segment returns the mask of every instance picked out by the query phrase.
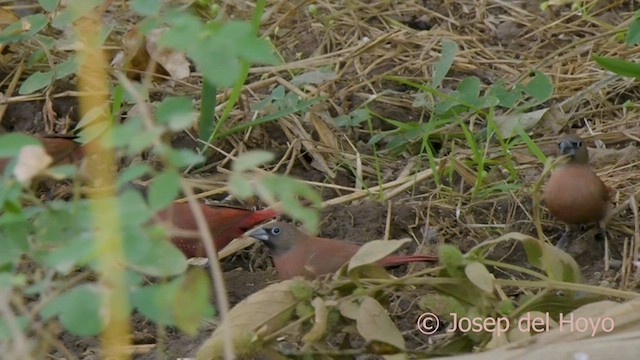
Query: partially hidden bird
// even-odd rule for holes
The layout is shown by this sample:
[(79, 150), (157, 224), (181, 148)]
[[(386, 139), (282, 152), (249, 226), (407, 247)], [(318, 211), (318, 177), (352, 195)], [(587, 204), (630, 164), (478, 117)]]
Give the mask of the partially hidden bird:
[[(278, 215), (280, 211), (270, 208), (254, 211), (242, 208), (223, 205), (216, 205), (210, 206), (200, 203), (199, 205), (214, 241), (216, 250), (219, 251), (225, 247), (232, 241), (259, 224)], [(195, 217), (189, 204), (175, 202), (168, 207), (158, 212), (153, 220), (157, 224), (170, 224), (171, 240), (176, 247), (188, 258), (197, 257), (207, 257), (206, 251), (199, 232)]]
[[(51, 165), (56, 165), (80, 161), (82, 159), (83, 155), (81, 144), (75, 141), (76, 137), (75, 135), (67, 134), (41, 134), (39, 135), (28, 135), (42, 143), (44, 149), (53, 160)], [(9, 163), (10, 159), (6, 158), (0, 158), (0, 173), (4, 172), (5, 168)]]
[[(301, 276), (311, 279), (321, 275), (335, 272), (352, 258), (361, 246), (355, 243), (332, 239), (313, 236), (304, 233), (289, 223), (281, 222), (275, 222), (264, 226), (251, 232), (249, 236), (261, 241), (270, 249), (274, 264), (280, 278), (285, 279)], [(431, 255), (412, 255), (406, 256), (390, 255), (376, 262), (382, 266), (395, 266), (412, 262), (437, 262), (439, 257)]]
[[(567, 155), (569, 160), (553, 171), (546, 185), (543, 196), (544, 202), (550, 213), (565, 224), (583, 224), (598, 223), (600, 230), (605, 229), (603, 224), (610, 207), (610, 200), (613, 196), (614, 190), (607, 186), (603, 182), (590, 167), (588, 152), (583, 140), (579, 136), (572, 134), (561, 138), (556, 146), (558, 155)], [(566, 232), (561, 242), (565, 241)]]

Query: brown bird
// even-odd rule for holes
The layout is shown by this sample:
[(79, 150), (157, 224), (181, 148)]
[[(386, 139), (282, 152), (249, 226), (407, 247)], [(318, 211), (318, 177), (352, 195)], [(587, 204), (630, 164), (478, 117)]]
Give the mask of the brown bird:
[[(221, 205), (211, 206), (199, 204), (214, 240), (216, 250), (219, 251), (226, 246), (233, 240), (260, 223), (277, 216), (279, 212), (273, 209), (265, 209), (254, 211), (247, 209)], [(194, 215), (188, 203), (175, 203), (157, 213), (154, 222), (159, 224), (170, 222), (173, 233), (171, 242), (189, 258), (194, 257), (207, 257), (206, 252), (200, 236)]]
[[(543, 196), (544, 201), (551, 214), (566, 224), (581, 224), (598, 223), (600, 230), (604, 229), (603, 221), (609, 211), (609, 202), (614, 190), (605, 185), (589, 166), (588, 151), (582, 139), (576, 135), (567, 135), (558, 142), (558, 155), (568, 155), (569, 161), (555, 169), (548, 181)], [(559, 246), (565, 241), (566, 233), (559, 242)]]
[(560, 220), (569, 224), (585, 224), (598, 222), (604, 218), (608, 209), (608, 201), (610, 197), (610, 190), (593, 171), (590, 167), (587, 150), (582, 139), (576, 135), (569, 135), (559, 141), (558, 146), (558, 155), (569, 155), (569, 161), (556, 169), (552, 174), (547, 184), (544, 194), (544, 200), (550, 212)]
[[(336, 271), (351, 259), (361, 246), (355, 243), (307, 235), (288, 223), (282, 222), (277, 222), (265, 226), (250, 233), (249, 236), (264, 242), (271, 252), (274, 264), (281, 279), (288, 279), (298, 276), (311, 278)], [(438, 261), (437, 256), (427, 255), (413, 255), (409, 256), (388, 256), (376, 262), (382, 266), (394, 266), (412, 262), (433, 262)]]
[[(44, 149), (53, 160), (52, 165), (56, 165), (70, 163), (80, 161), (83, 156), (81, 144), (75, 141), (76, 135), (56, 134), (24, 135), (29, 136), (42, 143)], [(3, 173), (10, 160), (7, 158), (0, 158), (0, 173)]]

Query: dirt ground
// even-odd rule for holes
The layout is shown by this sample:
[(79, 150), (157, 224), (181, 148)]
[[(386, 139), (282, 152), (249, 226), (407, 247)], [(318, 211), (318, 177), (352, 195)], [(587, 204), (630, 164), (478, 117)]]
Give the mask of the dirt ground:
[[(412, 77), (416, 82), (425, 81), (437, 54), (434, 44), (446, 36), (460, 42), (462, 54), (444, 83), (450, 90), (463, 78), (476, 75), (487, 85), (500, 78), (515, 79), (531, 67), (549, 63), (549, 55), (602, 30), (595, 21), (585, 20), (570, 10), (570, 4), (543, 11), (535, 1), (490, 2), (456, 1), (415, 1), (385, 5), (373, 2), (354, 2), (353, 9), (336, 4), (319, 4), (328, 19), (313, 18), (303, 6), (294, 11), (278, 1), (267, 2), (280, 14), (286, 9), (293, 11), (281, 23), (281, 33), (272, 35), (274, 43), (287, 63), (350, 47), (350, 37), (377, 39), (395, 33), (388, 19), (396, 20), (408, 34), (401, 40), (380, 41), (380, 51), (394, 56), (383, 57), (376, 51), (359, 53), (356, 61), (344, 57), (339, 79), (322, 89), (332, 103), (327, 112), (336, 115), (348, 113), (369, 99), (369, 92), (393, 91), (393, 95), (369, 105), (377, 114), (372, 123), (375, 129), (388, 130), (392, 128), (382, 117), (407, 122), (423, 118), (423, 110), (409, 106), (415, 90), (379, 77), (384, 74)], [(517, 190), (478, 197), (469, 194), (470, 185), (458, 174), (454, 174), (439, 185), (431, 178), (384, 201), (373, 198), (364, 198), (347, 203), (328, 206), (321, 210), (320, 236), (362, 242), (384, 238), (389, 216), (389, 239), (410, 237), (414, 241), (401, 252), (435, 253), (438, 244), (454, 244), (464, 252), (478, 244), (511, 231), (535, 236), (531, 187), (540, 175), (543, 165), (534, 161), (524, 161), (518, 166), (523, 187)], [(590, 128), (598, 134), (638, 133), (640, 118), (634, 108), (623, 114), (620, 105), (629, 99), (637, 99), (637, 86), (619, 82), (616, 88), (604, 91), (576, 110), (580, 114), (569, 118), (566, 128), (586, 134)], [(593, 168), (600, 172), (604, 181), (618, 191), (613, 205), (621, 205), (635, 190), (635, 185), (623, 179), (637, 172), (640, 153), (633, 138), (603, 136), (595, 136), (589, 144)], [(215, 328), (215, 324), (204, 324), (197, 337), (189, 337), (173, 329), (158, 330), (151, 322), (138, 314), (133, 317), (134, 359), (183, 358), (192, 356)], [(232, 306), (277, 279), (266, 248), (258, 244), (226, 258), (222, 263), (229, 300)], [(615, 266), (604, 272), (603, 241), (592, 227), (574, 227), (568, 251), (577, 261), (587, 284), (617, 287), (620, 281), (620, 268)], [(354, 188), (359, 180), (367, 187), (378, 184), (379, 178), (367, 173), (364, 179), (357, 180), (350, 168), (337, 166), (335, 179), (313, 166), (310, 155), (303, 150), (289, 172), (300, 179)], [(419, 312), (414, 303), (420, 292), (395, 294), (390, 298), (392, 315), (411, 349), (425, 349), (430, 341), (414, 329)], [(224, 150), (260, 148), (273, 151), (279, 158), (287, 152), (291, 138), (281, 123), (273, 123), (254, 130), (248, 139), (236, 139), (219, 144)], [(557, 60), (556, 65), (540, 66), (555, 81), (556, 91), (550, 105), (561, 101), (591, 84), (591, 79), (575, 81), (567, 79), (580, 76), (581, 67), (570, 62), (586, 54), (568, 52), (565, 57)], [(10, 103), (2, 122), (3, 131), (36, 133), (44, 131), (42, 100)], [(629, 209), (623, 209), (613, 220), (607, 234), (614, 259), (622, 260), (624, 242), (631, 238), (634, 219)], [(382, 182), (392, 181), (405, 167), (427, 169), (426, 161), (410, 148), (400, 156), (388, 156), (382, 163)], [(591, 9), (599, 21), (617, 24), (628, 17), (636, 4), (632, 1), (614, 1)], [(80, 338), (63, 332), (59, 340), (71, 353), (82, 359), (95, 359), (100, 349), (96, 338)], [(366, 144), (371, 135), (362, 129), (333, 128), (339, 139), (348, 138), (363, 156), (373, 156), (372, 147)], [(69, 128), (79, 120), (75, 98), (60, 98), (53, 101), (53, 109), (60, 119), (59, 127), (66, 127), (64, 119), (69, 119)], [(526, 257), (521, 247), (499, 246), (491, 253), (490, 258), (526, 265)], [(566, 229), (544, 210), (542, 216), (543, 232), (555, 243)], [(546, 129), (532, 129), (532, 136), (549, 155), (557, 135)], [(320, 190), (324, 201), (333, 199), (349, 192), (323, 186)], [(460, 154), (442, 152), (442, 158), (454, 155), (469, 158), (463, 142), (451, 137), (461, 146)], [(425, 265), (411, 265), (393, 269), (393, 274), (402, 274)], [(434, 137), (434, 149), (444, 149), (444, 137)], [(181, 146), (192, 146), (187, 136), (174, 140)], [(55, 86), (55, 92), (62, 92), (71, 85), (61, 82)], [(234, 120), (245, 121), (249, 115), (238, 111)], [(319, 137), (312, 126), (304, 124), (316, 141)], [(601, 140), (606, 148), (595, 148), (594, 140)], [(515, 150), (527, 154), (526, 146), (515, 146)], [(565, 36), (555, 36), (553, 31), (567, 30)], [(58, 352), (50, 354), (54, 358), (65, 357)], [(354, 17), (359, 18), (358, 29), (352, 21)], [(617, 119), (614, 125), (605, 119)], [(214, 154), (210, 162), (219, 160)], [(502, 176), (498, 168), (496, 180)], [(258, 94), (268, 94), (268, 88)]]

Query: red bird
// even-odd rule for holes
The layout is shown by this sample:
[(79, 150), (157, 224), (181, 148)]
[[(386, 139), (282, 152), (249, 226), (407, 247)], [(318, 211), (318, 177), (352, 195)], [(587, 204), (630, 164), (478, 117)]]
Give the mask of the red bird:
[[(558, 155), (569, 155), (569, 161), (556, 169), (552, 174), (546, 186), (543, 197), (546, 206), (552, 215), (567, 224), (581, 224), (598, 223), (601, 229), (604, 229), (603, 221), (608, 213), (610, 200), (614, 190), (603, 183), (590, 167), (587, 149), (582, 139), (576, 135), (569, 135), (558, 141)], [(566, 233), (559, 243), (563, 243)]]
[[(277, 216), (279, 212), (273, 209), (264, 209), (256, 211), (228, 206), (208, 206), (204, 204), (199, 204), (214, 239), (215, 247), (218, 252), (233, 240), (260, 223)], [(195, 218), (188, 203), (174, 203), (156, 214), (155, 223), (166, 223), (170, 222), (175, 233), (172, 237), (173, 244), (189, 258), (194, 257), (207, 257), (206, 252), (199, 234)]]
[[(52, 165), (55, 165), (80, 161), (83, 156), (81, 145), (73, 140), (77, 137), (73, 135), (53, 134), (35, 135), (24, 135), (30, 136), (42, 143), (44, 149), (53, 160)], [(9, 162), (9, 159), (5, 158), (0, 158), (0, 173), (4, 172), (5, 169)]]
[[(252, 232), (249, 236), (264, 242), (271, 251), (275, 267), (281, 279), (289, 279), (299, 275), (308, 278), (313, 278), (320, 275), (335, 272), (352, 258), (361, 246), (357, 244), (349, 242), (312, 236), (303, 233), (293, 226), (284, 222), (277, 222), (265, 226)], [(438, 261), (437, 256), (427, 255), (413, 255), (409, 256), (387, 256), (376, 263), (382, 266), (394, 266), (412, 262), (433, 262)]]

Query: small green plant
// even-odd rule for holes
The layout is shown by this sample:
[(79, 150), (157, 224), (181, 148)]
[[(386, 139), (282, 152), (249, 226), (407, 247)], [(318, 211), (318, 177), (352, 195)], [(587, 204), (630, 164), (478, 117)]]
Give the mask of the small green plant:
[[(368, 144), (377, 145), (384, 140), (386, 150), (392, 154), (407, 150), (410, 145), (418, 143), (420, 155), (425, 154), (430, 167), (436, 175), (436, 182), (441, 183), (437, 164), (438, 152), (443, 152), (434, 146), (436, 142), (445, 148), (448, 139), (463, 139), (470, 147), (472, 154), (470, 161), (476, 169), (474, 193), (483, 189), (488, 168), (497, 165), (504, 165), (509, 172), (512, 181), (518, 177), (510, 158), (510, 144), (500, 133), (495, 114), (496, 109), (518, 113), (523, 113), (539, 106), (549, 99), (553, 92), (553, 86), (547, 76), (540, 72), (533, 72), (526, 82), (521, 82), (509, 87), (501, 80), (483, 89), (480, 79), (474, 76), (465, 78), (456, 85), (456, 90), (450, 91), (443, 90), (443, 83), (453, 64), (458, 47), (453, 41), (443, 40), (441, 58), (433, 65), (432, 78), (430, 84), (421, 84), (396, 76), (385, 77), (418, 90), (413, 103), (414, 107), (424, 109), (426, 114), (425, 119), (417, 122), (394, 120), (364, 109), (358, 109), (347, 115), (337, 118), (336, 122), (341, 126), (358, 126), (362, 123), (368, 122), (371, 129), (370, 115), (374, 115), (395, 128), (387, 131), (373, 132)], [(485, 151), (488, 144), (496, 139), (500, 142), (503, 158), (507, 160), (498, 162), (489, 159)], [(471, 130), (470, 123), (472, 119), (476, 130)], [(499, 190), (505, 190), (504, 186), (493, 187)]]

